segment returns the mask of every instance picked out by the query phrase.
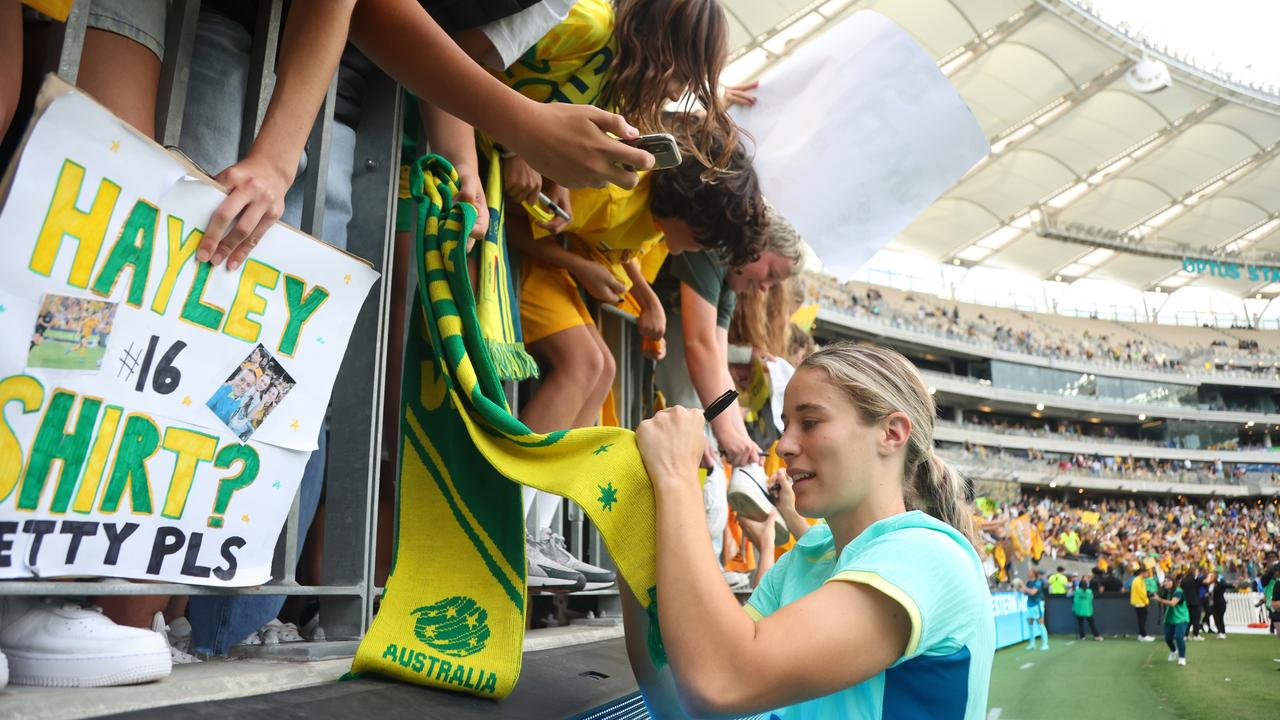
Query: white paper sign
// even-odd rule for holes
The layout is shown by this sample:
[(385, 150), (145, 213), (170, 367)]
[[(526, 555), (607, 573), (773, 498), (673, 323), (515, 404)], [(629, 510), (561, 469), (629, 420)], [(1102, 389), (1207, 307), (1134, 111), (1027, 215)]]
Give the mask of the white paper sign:
[(989, 145), (970, 109), (925, 51), (902, 29), (879, 13), (864, 10), (847, 18), (797, 49), (761, 77), (755, 106), (733, 108), (735, 121), (754, 137), (755, 164), (765, 196), (792, 222), (821, 259), (827, 272), (849, 278), (863, 263), (901, 231), (989, 151)]
[(0, 578), (67, 575), (104, 575), (218, 585), (255, 585), (267, 581), (274, 547), (316, 440), (356, 315), (377, 276), (368, 265), (284, 225), (273, 226), (243, 266), (234, 271), (194, 261), (194, 250), (223, 193), (83, 95), (71, 89), (55, 97), (43, 111), (22, 152), (0, 219), (0, 334), (0, 549)]

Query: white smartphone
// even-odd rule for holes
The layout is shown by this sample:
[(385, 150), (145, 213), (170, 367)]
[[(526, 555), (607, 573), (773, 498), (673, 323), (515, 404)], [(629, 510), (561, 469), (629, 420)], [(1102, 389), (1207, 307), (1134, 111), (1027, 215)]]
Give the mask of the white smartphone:
[(657, 170), (669, 169), (678, 166), (682, 161), (682, 156), (675, 138), (669, 133), (656, 133), (655, 134), (643, 135), (635, 139), (621, 141), (626, 144), (644, 150), (654, 156), (655, 164), (652, 169)]

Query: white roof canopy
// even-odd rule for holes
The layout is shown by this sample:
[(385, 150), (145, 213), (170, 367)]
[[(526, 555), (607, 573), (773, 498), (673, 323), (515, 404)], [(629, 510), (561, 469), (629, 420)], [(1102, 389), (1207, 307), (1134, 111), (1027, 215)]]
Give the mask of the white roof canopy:
[[(831, 24), (853, 12), (871, 8), (897, 22), (937, 60), (974, 112), (994, 152), (937, 201), (890, 245), (943, 262), (1010, 269), (1048, 279), (1098, 278), (1140, 288), (1204, 285), (1248, 296), (1269, 283), (1180, 274), (1183, 255), (1280, 266), (1280, 101), (1266, 94), (1225, 84), (1181, 61), (1148, 49), (1156, 58), (1168, 60), (1174, 85), (1152, 94), (1137, 93), (1123, 76), (1144, 51), (1068, 0), (722, 0), (731, 15), (733, 60), (724, 77), (727, 82), (747, 81)], [(1097, 230), (1128, 236), (1125, 242), (1097, 238)], [(1093, 227), (1094, 233), (1083, 238), (1068, 228)]]

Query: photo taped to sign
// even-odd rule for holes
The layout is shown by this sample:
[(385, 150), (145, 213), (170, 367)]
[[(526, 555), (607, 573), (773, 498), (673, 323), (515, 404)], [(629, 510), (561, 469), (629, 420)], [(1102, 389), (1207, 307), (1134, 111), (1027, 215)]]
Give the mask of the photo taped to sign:
[(268, 416), (283, 400), (296, 384), (293, 378), (262, 344), (258, 344), (254, 350), (228, 375), (226, 380), (206, 402), (207, 407), (242, 441), (246, 441)]
[(96, 372), (101, 369), (117, 308), (117, 303), (49, 293), (45, 293), (42, 298), (35, 320), (27, 357), (27, 367), (60, 370)]

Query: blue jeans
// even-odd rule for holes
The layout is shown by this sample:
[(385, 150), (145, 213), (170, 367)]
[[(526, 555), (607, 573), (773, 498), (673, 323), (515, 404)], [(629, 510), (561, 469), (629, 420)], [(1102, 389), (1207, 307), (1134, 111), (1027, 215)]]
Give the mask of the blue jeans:
[[(217, 174), (237, 161), (242, 111), (245, 101), (251, 37), (241, 25), (215, 12), (202, 11), (198, 25), (180, 146), (189, 157), (208, 172)], [(230, 596), (191, 596), (188, 606), (188, 618), (192, 626), (192, 649), (197, 653), (225, 655), (232, 646), (277, 616), (284, 604), (285, 596)], [(345, 250), (348, 224), (352, 215), (352, 182), (355, 148), (355, 130), (335, 122), (331, 139), (322, 240)], [(306, 464), (301, 481), (298, 538), (299, 553), (316, 511), (324, 482), (327, 441), (323, 426), (315, 450)], [(286, 195), (283, 222), (296, 226), (301, 219), (303, 200), (302, 182), (296, 182)], [(299, 165), (299, 177), (306, 165), (305, 155)]]
[(1186, 644), (1185, 640), (1189, 623), (1176, 623), (1178, 624), (1164, 623), (1165, 637), (1165, 641), (1171, 652), (1176, 651), (1180, 658), (1186, 659)]

